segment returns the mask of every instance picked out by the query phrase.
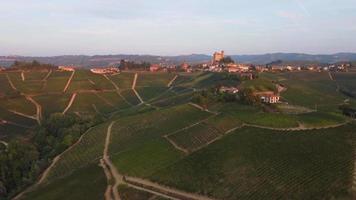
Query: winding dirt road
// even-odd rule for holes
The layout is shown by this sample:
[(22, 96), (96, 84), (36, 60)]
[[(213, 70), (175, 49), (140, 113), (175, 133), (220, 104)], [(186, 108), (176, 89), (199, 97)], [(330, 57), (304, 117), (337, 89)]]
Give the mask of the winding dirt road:
[(41, 125), (42, 115), (42, 106), (31, 97), (32, 96), (25, 95), (25, 98), (29, 101), (36, 106), (36, 119), (39, 125)]
[(63, 112), (62, 113), (63, 115), (66, 114), (71, 107), (74, 102), (75, 98), (76, 100), (77, 93), (73, 93), (69, 102), (67, 106)]
[(64, 92), (66, 92), (74, 76), (75, 72), (76, 71), (73, 71), (70, 77), (67, 82), (67, 83), (63, 91)]
[(139, 100), (141, 105), (142, 104), (144, 103), (144, 102), (140, 95), (139, 94), (136, 90), (137, 89), (135, 89), (138, 76), (138, 73), (135, 73), (134, 80), (133, 79), (132, 89), (135, 94)]
[(178, 78), (178, 75), (177, 75), (168, 83), (167, 87), (169, 87), (169, 88), (173, 85), (174, 81)]

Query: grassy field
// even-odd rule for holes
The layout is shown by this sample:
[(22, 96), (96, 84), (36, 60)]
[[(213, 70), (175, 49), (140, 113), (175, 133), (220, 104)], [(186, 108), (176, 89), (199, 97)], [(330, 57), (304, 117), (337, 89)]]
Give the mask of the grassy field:
[(100, 95), (102, 99), (103, 98), (111, 104), (112, 104), (115, 109), (124, 109), (130, 107), (130, 105), (116, 92), (101, 92), (103, 93), (98, 93), (99, 97)]
[(127, 90), (121, 91), (121, 95), (131, 104), (133, 105), (137, 105), (141, 102), (139, 100), (133, 91), (134, 90), (129, 89)]
[(288, 73), (282, 73), (278, 74), (278, 75), (282, 81), (280, 82), (287, 87), (287, 91), (282, 93), (282, 97), (290, 104), (303, 106), (310, 109), (317, 109), (323, 111), (331, 111), (329, 110), (337, 111), (340, 104), (343, 103), (346, 97), (337, 91), (337, 87), (336, 82), (330, 80), (328, 73), (324, 72), (292, 72)]
[(116, 154), (112, 156), (112, 160), (115, 166), (117, 166), (121, 173), (132, 176), (146, 177), (150, 175), (160, 168), (171, 165), (182, 157), (182, 153), (176, 150), (168, 141), (163, 138), (159, 138), (155, 138), (146, 140), (141, 142), (140, 145), (136, 145), (120, 153)]
[(99, 94), (91, 93), (79, 93), (76, 98), (71, 108), (70, 107), (70, 112), (76, 112), (84, 114), (93, 114), (97, 113), (104, 114), (109, 113), (115, 110), (114, 105), (110, 105), (109, 102), (108, 102), (101, 98)]
[[(13, 83), (17, 90), (23, 93), (28, 94), (34, 94), (39, 93), (43, 90), (44, 86), (44, 82), (40, 80), (41, 81), (36, 80), (32, 80), (26, 81), (22, 81), (21, 74), (21, 72), (9, 72), (8, 75), (10, 79)], [(33, 72), (36, 73), (41, 73), (39, 72)]]
[(6, 76), (6, 74), (0, 74), (0, 95), (1, 93), (5, 94), (5, 95), (13, 92), (13, 90), (10, 85)]
[(167, 87), (168, 83), (174, 78), (175, 74), (171, 73), (139, 73), (136, 85), (138, 87)]
[(33, 104), (24, 97), (22, 96), (17, 96), (19, 97), (4, 99), (0, 99), (0, 107), (2, 107), (5, 109), (18, 112), (29, 115), (35, 115), (36, 113), (36, 108), (34, 104)]
[(355, 125), (348, 125), (341, 128), (315, 131), (293, 132), (281, 132), (252, 128), (245, 128), (238, 130), (222, 139), (172, 165), (153, 174), (151, 179), (160, 183), (188, 191), (195, 192), (221, 199), (231, 200), (236, 199), (327, 199), (347, 197), (352, 182), (354, 149), (352, 145), (354, 141), (354, 133)]
[(6, 120), (12, 122), (14, 122), (24, 126), (28, 126), (30, 127), (35, 125), (38, 123), (35, 120), (24, 117), (10, 112), (8, 110), (1, 107), (0, 108), (0, 119)]
[(47, 92), (62, 92), (64, 89), (67, 82), (71, 75), (71, 72), (67, 72), (53, 71), (47, 80), (45, 84), (44, 91)]
[(10, 141), (11, 139), (15, 139), (15, 138), (19, 139), (20, 138), (24, 138), (28, 136), (28, 130), (29, 129), (25, 128), (10, 124), (0, 124), (0, 140), (6, 141)]
[(356, 73), (333, 73), (333, 76), (336, 81), (340, 87), (340, 89), (341, 89), (350, 93), (355, 97), (356, 97)]
[(169, 89), (166, 87), (141, 87), (136, 89), (138, 93), (139, 93), (141, 97), (144, 101), (148, 101), (157, 97), (158, 97), (166, 92)]
[(60, 112), (60, 113), (64, 111), (70, 99), (70, 95), (66, 94), (55, 94), (51, 95), (43, 95), (34, 97), (34, 98), (42, 107), (42, 111), (44, 115), (45, 116), (49, 116), (50, 114)]
[(62, 199), (71, 200), (85, 199), (88, 200), (96, 200), (103, 199), (107, 184), (105, 175), (102, 168), (95, 164), (91, 164), (65, 177), (51, 182), (45, 185), (41, 186), (34, 191), (27, 194), (21, 199), (32, 200), (64, 200)]
[(130, 73), (124, 72), (117, 75), (109, 76), (109, 77), (119, 88), (124, 90), (127, 89), (131, 89), (134, 78), (134, 73)]

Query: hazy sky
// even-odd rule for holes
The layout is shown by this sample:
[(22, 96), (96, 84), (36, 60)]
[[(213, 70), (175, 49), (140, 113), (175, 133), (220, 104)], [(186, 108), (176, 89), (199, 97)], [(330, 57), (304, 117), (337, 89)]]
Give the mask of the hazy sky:
[(0, 0), (0, 55), (52, 55), (75, 54), (152, 54), (169, 55), (199, 53), (209, 53), (213, 51), (223, 49), (229, 54), (252, 54), (280, 52), (326, 53), (343, 52), (356, 52), (356, 0), (201, 0)]

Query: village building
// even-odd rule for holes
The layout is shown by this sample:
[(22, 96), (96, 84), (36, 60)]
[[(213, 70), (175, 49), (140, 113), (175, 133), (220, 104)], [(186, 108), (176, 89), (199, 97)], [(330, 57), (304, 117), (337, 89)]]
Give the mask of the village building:
[(222, 93), (237, 94), (239, 91), (239, 89), (235, 87), (229, 87), (223, 86), (219, 88), (219, 92)]
[(113, 67), (108, 67), (110, 68), (94, 68), (90, 69), (91, 72), (95, 74), (116, 74), (120, 72), (121, 71), (117, 68)]
[(263, 92), (255, 92), (254, 95), (260, 98), (260, 99), (262, 103), (273, 104), (279, 103), (280, 99), (280, 96), (274, 92), (272, 91), (267, 91)]
[(3, 71), (7, 70), (5, 68), (0, 66), (0, 72)]
[(150, 72), (156, 72), (161, 70), (161, 66), (158, 64), (152, 64), (150, 67)]
[(226, 67), (227, 71), (230, 73), (244, 72), (248, 72), (250, 68), (250, 66), (244, 64), (240, 64), (230, 63), (231, 64), (227, 64)]
[(221, 63), (219, 62), (223, 60), (225, 56), (225, 52), (223, 51), (219, 52), (215, 52), (213, 55), (212, 65), (215, 65)]
[(72, 66), (58, 66), (58, 70), (63, 71), (75, 71), (75, 68)]

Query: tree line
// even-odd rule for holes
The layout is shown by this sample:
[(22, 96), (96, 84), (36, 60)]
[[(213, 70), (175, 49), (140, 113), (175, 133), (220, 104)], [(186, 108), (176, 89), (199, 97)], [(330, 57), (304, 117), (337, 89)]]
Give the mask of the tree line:
[(12, 140), (7, 146), (0, 144), (0, 200), (4, 200), (9, 199), (29, 185), (34, 183), (40, 174), (49, 164), (54, 157), (62, 152), (77, 141), (81, 135), (91, 127), (103, 122), (104, 119), (100, 116), (90, 116), (80, 117), (74, 114), (63, 115), (60, 113), (51, 114), (48, 119), (43, 121), (42, 125), (36, 128), (33, 138), (28, 141)]

